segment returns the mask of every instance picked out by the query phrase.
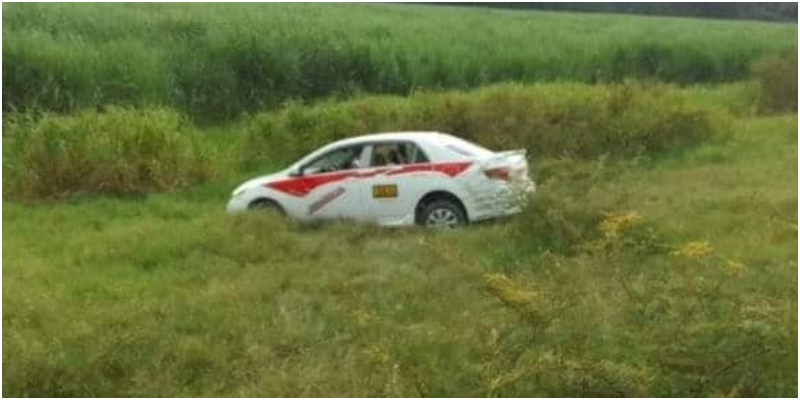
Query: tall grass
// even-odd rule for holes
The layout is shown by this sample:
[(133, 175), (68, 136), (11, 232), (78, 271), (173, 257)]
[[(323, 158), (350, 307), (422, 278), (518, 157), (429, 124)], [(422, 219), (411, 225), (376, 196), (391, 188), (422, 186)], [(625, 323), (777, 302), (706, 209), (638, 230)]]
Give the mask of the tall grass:
[(267, 165), (273, 167), (290, 162), (320, 146), (345, 137), (382, 131), (437, 130), (455, 134), (497, 150), (523, 148), (535, 159), (560, 157), (586, 159), (607, 155), (617, 159), (641, 155), (656, 156), (723, 138), (731, 119), (725, 107), (703, 105), (695, 99), (695, 91), (680, 90), (670, 86), (630, 84), (620, 85), (541, 84), (537, 85), (498, 85), (467, 92), (419, 93), (406, 98), (384, 96), (313, 106), (289, 105), (277, 112), (261, 113), (243, 120), (240, 127), (232, 126), (212, 135), (202, 135), (175, 111), (163, 109), (111, 109), (101, 112), (89, 111), (73, 116), (52, 116), (5, 119), (5, 125), (4, 197), (43, 198), (85, 193), (118, 194), (173, 190), (210, 180), (235, 168), (246, 169)]
[(184, 120), (174, 111), (154, 109), (141, 111), (112, 108), (103, 113), (84, 112), (74, 116), (47, 116), (34, 120), (21, 120), (7, 123), (4, 130), (6, 150), (3, 168), (4, 183), (2, 196), (18, 198), (43, 198), (92, 193), (119, 194), (140, 194), (152, 191), (168, 191), (193, 185), (217, 177), (226, 171), (226, 159), (214, 151), (213, 147), (200, 141), (198, 136), (189, 132)]
[(463, 89), (501, 81), (532, 82), (562, 80), (589, 82), (618, 82), (629, 77), (684, 83), (739, 80), (747, 77), (749, 64), (758, 57), (798, 46), (796, 25), (749, 22), (704, 21), (687, 19), (441, 8), (437, 7), (384, 5), (192, 4), (3, 4), (3, 111), (33, 109), (68, 111), (108, 105), (163, 105), (176, 108), (200, 121), (224, 121), (245, 113), (276, 107), (288, 99), (308, 100), (332, 96), (349, 96), (358, 92), (404, 94), (420, 89), (452, 88)]
[(773, 55), (758, 61), (753, 67), (753, 73), (758, 86), (757, 102), (761, 110), (765, 112), (797, 112), (798, 86), (798, 56), (796, 51), (780, 55)]
[(670, 86), (626, 84), (616, 85), (540, 84), (536, 85), (499, 85), (468, 92), (418, 93), (406, 98), (392, 97), (371, 97), (347, 102), (329, 103), (313, 106), (291, 105), (278, 112), (258, 114), (248, 125), (243, 148), (243, 158), (250, 159), (291, 160), (316, 147), (344, 137), (381, 131), (434, 130), (455, 134), (495, 149), (526, 148), (533, 157), (572, 157), (585, 158), (608, 154), (614, 157), (627, 157), (639, 154), (651, 154), (688, 147), (703, 141), (721, 137), (727, 118), (725, 109), (688, 101), (684, 93)]

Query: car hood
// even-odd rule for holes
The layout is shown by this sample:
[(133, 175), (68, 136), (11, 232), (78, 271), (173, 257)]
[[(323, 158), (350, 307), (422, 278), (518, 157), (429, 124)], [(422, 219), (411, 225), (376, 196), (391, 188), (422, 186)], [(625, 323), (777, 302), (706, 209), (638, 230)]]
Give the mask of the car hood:
[(237, 187), (232, 193), (233, 196), (235, 196), (241, 192), (257, 186), (262, 186), (273, 181), (286, 177), (285, 171), (275, 173), (261, 176), (247, 181)]

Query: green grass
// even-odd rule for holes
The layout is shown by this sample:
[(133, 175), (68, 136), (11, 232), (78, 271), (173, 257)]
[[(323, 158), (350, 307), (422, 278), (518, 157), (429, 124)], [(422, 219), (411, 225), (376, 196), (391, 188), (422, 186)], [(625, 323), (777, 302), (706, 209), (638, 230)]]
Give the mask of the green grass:
[[(709, 143), (661, 158), (533, 159), (540, 190), (523, 216), (451, 232), (341, 225), (301, 226), (266, 215), (229, 217), (221, 211), (234, 178), (183, 191), (134, 199), (99, 197), (81, 201), (29, 205), (6, 201), (3, 208), (3, 396), (456, 396), (797, 396), (797, 116), (738, 118), (726, 142)], [(677, 255), (688, 242), (707, 242), (713, 249), (709, 255)]]
[(618, 82), (628, 77), (682, 83), (734, 81), (747, 77), (750, 64), (764, 55), (789, 51), (797, 47), (797, 28), (795, 24), (516, 11), (401, 5), (195, 4), (7, 4), (3, 6), (3, 111), (39, 109), (61, 112), (112, 105), (133, 106), (166, 106), (178, 109), (199, 121), (214, 122), (234, 119), (245, 113), (278, 106), (288, 99), (310, 100), (332, 96), (350, 96), (359, 92), (405, 94), (421, 89), (468, 88), (496, 82), (533, 82), (563, 80), (587, 82)]

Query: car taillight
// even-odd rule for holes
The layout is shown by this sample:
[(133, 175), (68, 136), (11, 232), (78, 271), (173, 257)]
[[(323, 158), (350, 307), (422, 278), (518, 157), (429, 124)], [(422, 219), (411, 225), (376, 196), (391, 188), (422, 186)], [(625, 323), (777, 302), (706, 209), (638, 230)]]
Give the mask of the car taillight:
[(490, 179), (507, 181), (510, 180), (510, 168), (506, 167), (501, 167), (497, 168), (488, 169), (483, 171), (485, 175)]

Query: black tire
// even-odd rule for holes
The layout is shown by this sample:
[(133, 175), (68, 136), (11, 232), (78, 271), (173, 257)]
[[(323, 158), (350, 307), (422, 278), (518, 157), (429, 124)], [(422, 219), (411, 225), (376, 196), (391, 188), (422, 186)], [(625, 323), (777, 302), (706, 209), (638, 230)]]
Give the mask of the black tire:
[(436, 200), (424, 206), (419, 216), (418, 224), (428, 227), (453, 228), (467, 224), (467, 218), (462, 208), (457, 204), (449, 200), (441, 199), (443, 200)]
[(280, 215), (285, 215), (285, 213), (281, 206), (273, 200), (265, 199), (258, 199), (249, 204), (248, 210), (255, 211), (260, 211), (273, 212)]

